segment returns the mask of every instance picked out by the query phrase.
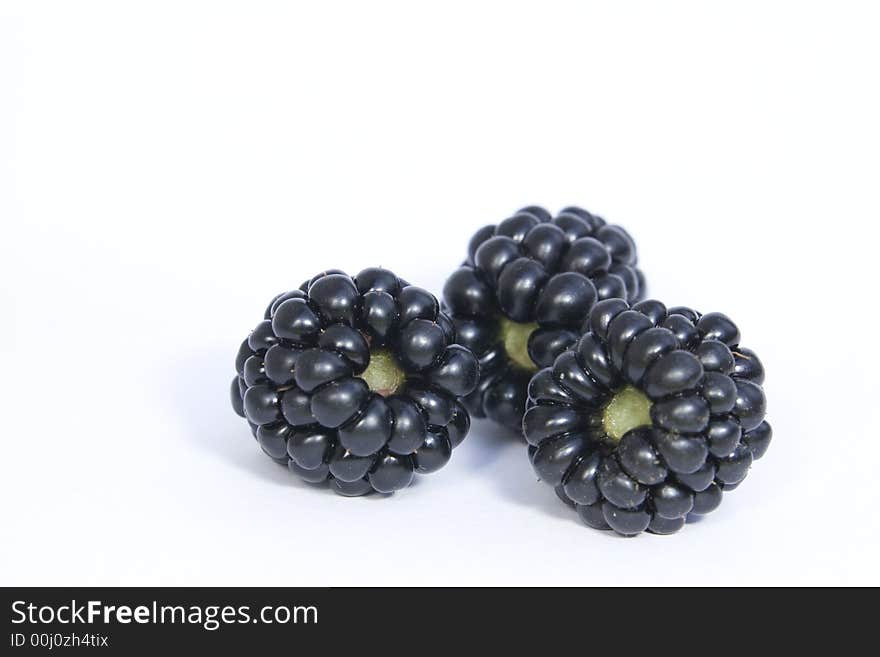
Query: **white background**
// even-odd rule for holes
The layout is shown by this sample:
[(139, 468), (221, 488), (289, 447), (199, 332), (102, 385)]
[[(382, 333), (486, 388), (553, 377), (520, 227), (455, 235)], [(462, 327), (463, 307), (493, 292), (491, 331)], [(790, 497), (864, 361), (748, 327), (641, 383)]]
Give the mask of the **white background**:
[[(260, 3), (3, 3), (0, 12), (0, 377), (0, 584), (358, 585), (365, 584), (880, 584), (877, 245), (880, 120), (878, 15), (870, 3), (715, 3), (447, 2), (307, 2), (286, 8)], [(582, 204), (634, 234), (653, 295), (667, 302), (729, 313), (764, 361), (774, 443), (746, 481), (714, 514), (673, 536), (624, 539), (587, 529), (532, 473), (522, 444), (480, 421), (446, 468), (389, 499), (346, 499), (301, 483), (263, 455), (227, 401), (234, 354), (271, 297), (323, 269), (383, 265), (435, 292), (462, 258), (471, 232), (528, 204)]]

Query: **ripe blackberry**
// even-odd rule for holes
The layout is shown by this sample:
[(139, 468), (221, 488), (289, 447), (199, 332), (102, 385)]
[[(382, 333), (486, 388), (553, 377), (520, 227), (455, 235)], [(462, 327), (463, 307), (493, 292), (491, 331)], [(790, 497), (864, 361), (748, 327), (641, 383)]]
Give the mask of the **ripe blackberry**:
[(529, 407), (522, 421), (531, 460), (538, 477), (555, 487), (560, 499), (576, 507), (582, 519), (592, 527), (631, 536), (645, 530), (663, 535), (680, 530), (688, 516), (710, 513), (720, 504), (723, 491), (732, 490), (743, 481), (752, 463), (766, 452), (773, 431), (764, 418), (767, 403), (762, 388), (764, 369), (756, 354), (740, 345), (740, 331), (730, 319), (721, 313), (700, 314), (687, 308), (669, 308), (657, 301), (643, 301), (632, 306), (617, 298), (596, 303), (575, 347), (559, 355), (551, 367), (539, 371), (529, 382)]
[(478, 362), (469, 350), (455, 343), (455, 329), (433, 295), (398, 278), (388, 270), (370, 267), (353, 278), (335, 269), (322, 273), (295, 290), (275, 297), (267, 309), (263, 319), (241, 346), (236, 361), (237, 376), (232, 382), (231, 397), (234, 410), (247, 421), (265, 453), (310, 483), (329, 481), (335, 492), (352, 497), (372, 492), (390, 493), (409, 485), (415, 473), (426, 474), (441, 468), (469, 430), (470, 418), (458, 398), (471, 392), (478, 382)]
[(525, 407), (528, 381), (536, 371), (552, 364), (555, 358), (577, 340), (579, 329), (595, 301), (617, 297), (633, 302), (644, 297), (645, 279), (638, 268), (635, 244), (623, 228), (607, 224), (603, 219), (575, 206), (563, 209), (555, 218), (542, 208), (532, 205), (498, 224), (482, 227), (471, 239), (466, 262), (448, 278), (442, 295), (455, 325), (460, 342), (474, 352), (480, 363), (481, 379), (477, 388), (463, 402), (473, 417), (488, 417), (519, 432)]

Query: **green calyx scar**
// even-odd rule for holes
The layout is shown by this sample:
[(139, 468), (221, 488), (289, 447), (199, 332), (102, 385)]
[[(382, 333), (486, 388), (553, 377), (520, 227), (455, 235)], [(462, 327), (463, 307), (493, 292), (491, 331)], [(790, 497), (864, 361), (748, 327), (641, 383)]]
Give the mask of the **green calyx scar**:
[(370, 390), (385, 397), (395, 394), (404, 384), (406, 377), (403, 370), (392, 353), (386, 349), (377, 349), (371, 352), (368, 366), (360, 375)]
[(499, 320), (499, 337), (504, 346), (507, 355), (510, 360), (520, 367), (531, 372), (537, 371), (538, 367), (531, 358), (528, 352), (528, 343), (530, 335), (539, 328), (537, 323), (517, 323), (503, 316)]
[(613, 395), (609, 403), (605, 406), (602, 417), (602, 425), (607, 436), (616, 443), (629, 431), (640, 426), (652, 426), (652, 421), (650, 413), (652, 402), (641, 391), (631, 386), (626, 386)]

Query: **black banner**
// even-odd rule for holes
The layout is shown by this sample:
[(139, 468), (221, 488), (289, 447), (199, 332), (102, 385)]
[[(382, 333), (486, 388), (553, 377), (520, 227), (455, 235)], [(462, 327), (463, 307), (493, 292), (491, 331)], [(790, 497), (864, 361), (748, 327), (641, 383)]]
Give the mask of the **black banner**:
[(846, 604), (832, 603), (828, 596), (843, 597), (840, 591), (810, 592), (696, 589), (669, 590), (605, 589), (427, 589), (191, 588), (7, 588), (2, 591), (5, 625), (3, 654), (36, 653), (155, 654), (159, 651), (184, 649), (242, 651), (270, 648), (340, 652), (380, 650), (383, 655), (417, 647), (459, 651), (476, 637), (483, 641), (516, 641), (523, 650), (528, 646), (545, 650), (568, 641), (618, 643), (621, 649), (629, 649), (642, 640), (652, 642), (714, 630), (718, 641), (785, 634), (789, 639), (824, 634), (831, 637), (845, 623), (847, 632), (835, 635), (838, 648), (843, 637), (854, 642), (862, 613), (851, 613)]

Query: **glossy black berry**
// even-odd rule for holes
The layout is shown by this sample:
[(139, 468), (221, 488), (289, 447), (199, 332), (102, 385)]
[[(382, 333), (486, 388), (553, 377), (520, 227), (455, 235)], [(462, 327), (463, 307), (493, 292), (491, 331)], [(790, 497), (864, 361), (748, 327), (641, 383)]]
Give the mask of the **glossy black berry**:
[[(530, 206), (495, 225), (482, 227), (469, 242), (467, 261), (447, 279), (443, 292), (444, 305), (455, 323), (461, 344), (472, 350), (480, 362), (480, 383), (463, 401), (472, 416), (489, 418), (518, 431), (525, 410), (527, 381), (538, 369), (551, 366), (557, 357), (576, 342), (591, 308), (601, 299), (616, 298), (632, 303), (644, 297), (644, 277), (637, 267), (635, 244), (621, 227), (607, 225), (603, 219), (577, 207), (566, 208), (555, 217), (538, 206)], [(623, 346), (634, 334), (620, 335)]]
[[(740, 330), (727, 316), (717, 313), (702, 315), (688, 308), (667, 308), (657, 301), (644, 301), (631, 305), (618, 298), (596, 302), (577, 342), (532, 377), (528, 385), (528, 408), (522, 422), (534, 470), (567, 504), (574, 505), (587, 525), (631, 536), (645, 530), (659, 534), (672, 534), (684, 526), (687, 516), (710, 513), (720, 505), (723, 495), (742, 483), (754, 461), (764, 455), (773, 434), (765, 419), (766, 401), (763, 390), (764, 368), (755, 353), (739, 345)], [(623, 240), (615, 248), (627, 252)]]
[[(331, 490), (347, 497), (373, 492), (391, 493), (409, 485), (415, 474), (428, 474), (445, 465), (470, 428), (470, 417), (460, 399), (474, 391), (480, 379), (478, 360), (467, 346), (456, 340), (456, 324), (442, 311), (436, 298), (425, 290), (409, 284), (382, 268), (370, 268), (353, 277), (332, 269), (310, 279), (298, 289), (273, 298), (261, 322), (240, 347), (235, 362), (237, 375), (229, 390), (234, 411), (247, 420), (263, 451), (277, 462), (288, 464), (289, 470), (309, 483), (329, 482)], [(468, 340), (480, 340), (479, 334), (465, 330)], [(512, 223), (506, 228), (516, 236), (521, 229)]]

